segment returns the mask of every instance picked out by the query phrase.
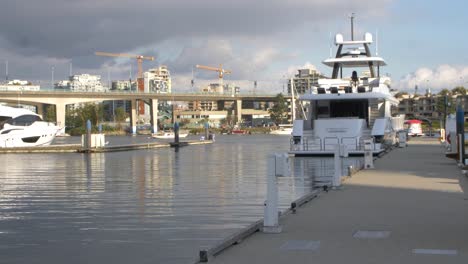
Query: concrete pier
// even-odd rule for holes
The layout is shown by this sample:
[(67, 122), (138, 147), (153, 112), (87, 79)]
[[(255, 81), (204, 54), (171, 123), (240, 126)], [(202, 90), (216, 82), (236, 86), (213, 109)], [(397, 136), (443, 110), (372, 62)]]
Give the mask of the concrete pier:
[(319, 197), (300, 207), (295, 214), (289, 214), (280, 220), (283, 230), (281, 234), (266, 234), (258, 232), (245, 239), (241, 243), (228, 247), (216, 256), (209, 258), (209, 263), (290, 263), (425, 263), (468, 263), (468, 185), (468, 181), (454, 161), (445, 157), (445, 149), (434, 139), (410, 139), (406, 148), (397, 148), (375, 161), (375, 170), (362, 170), (347, 179), (339, 190), (319, 193)]
[[(36, 147), (28, 147), (6, 148), (0, 148), (0, 154), (5, 153), (63, 153), (67, 152), (74, 153), (78, 152), (83, 153), (98, 153), (107, 152), (128, 151), (142, 149), (149, 149), (158, 148), (173, 147), (172, 142), (147, 142), (149, 143), (144, 143), (124, 145), (115, 145), (96, 148), (84, 148), (79, 144), (65, 144), (55, 145)], [(201, 141), (192, 140), (190, 141), (179, 142), (179, 146), (201, 145), (214, 143), (211, 140)]]

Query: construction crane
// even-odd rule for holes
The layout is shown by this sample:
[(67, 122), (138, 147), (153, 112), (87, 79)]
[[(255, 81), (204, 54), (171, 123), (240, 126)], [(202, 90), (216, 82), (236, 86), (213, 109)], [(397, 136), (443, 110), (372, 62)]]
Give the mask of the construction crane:
[(231, 71), (229, 70), (223, 69), (221, 63), (219, 67), (219, 68), (207, 66), (201, 65), (196, 65), (197, 70), (198, 69), (202, 69), (207, 70), (214, 71), (218, 72), (219, 82), (221, 86), (223, 83), (223, 78), (225, 74), (231, 74)]
[(137, 60), (138, 70), (138, 79), (143, 78), (143, 74), (142, 63), (143, 60), (148, 60), (153, 61), (154, 59), (154, 57), (150, 56), (134, 55), (130, 54), (116, 53), (100, 52), (95, 52), (95, 55), (99, 56), (118, 57), (124, 57), (133, 58)]

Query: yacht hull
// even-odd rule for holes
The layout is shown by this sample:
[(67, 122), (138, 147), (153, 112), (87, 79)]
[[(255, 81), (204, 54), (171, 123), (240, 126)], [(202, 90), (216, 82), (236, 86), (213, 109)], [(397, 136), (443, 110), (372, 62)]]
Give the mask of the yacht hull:
[(47, 146), (51, 144), (55, 138), (57, 133), (61, 129), (58, 127), (50, 124), (46, 122), (37, 122), (27, 127), (19, 127), (11, 126), (6, 129), (1, 133), (8, 132), (4, 134), (0, 134), (0, 148), (32, 147), (41, 146)]

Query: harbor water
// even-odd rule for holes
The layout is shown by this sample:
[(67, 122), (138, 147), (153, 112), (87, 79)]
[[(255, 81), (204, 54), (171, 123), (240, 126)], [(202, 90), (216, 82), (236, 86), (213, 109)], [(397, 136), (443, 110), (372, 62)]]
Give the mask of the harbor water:
[[(3, 154), (0, 163), (0, 263), (192, 263), (197, 258), (199, 250), (215, 245), (231, 234), (263, 217), (263, 205), (266, 195), (267, 156), (276, 152), (287, 152), (289, 145), (289, 136), (259, 135), (244, 136), (228, 135), (219, 135), (214, 144), (184, 147), (177, 150), (172, 148), (89, 154), (66, 153), (48, 154)], [(291, 158), (292, 176), (278, 178), (281, 209), (287, 208), (292, 201), (329, 182), (334, 172), (333, 158)], [(131, 137), (106, 137), (111, 145), (148, 142), (156, 140), (143, 136)], [(358, 166), (362, 165), (362, 158), (346, 158), (343, 163), (344, 173), (349, 165)], [(80, 139), (75, 137), (57, 138), (56, 143), (77, 143)]]

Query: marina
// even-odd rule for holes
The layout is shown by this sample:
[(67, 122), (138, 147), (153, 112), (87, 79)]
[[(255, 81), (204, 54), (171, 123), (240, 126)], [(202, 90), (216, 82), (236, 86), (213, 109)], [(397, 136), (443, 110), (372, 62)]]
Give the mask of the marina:
[[(468, 119), (468, 68), (465, 64), (462, 32), (467, 4), (412, 3), (399, 0), (393, 1), (274, 1), (268, 4), (258, 1), (234, 1), (228, 4), (217, 1), (120, 1), (95, 4), (46, 0), (42, 3), (4, 3), (1, 10), (22, 10), (26, 12), (0, 12), (5, 25), (0, 30), (0, 58), (4, 61), (5, 77), (0, 83), (0, 263), (30, 263), (195, 264), (282, 263), (359, 264), (430, 263), (468, 264), (468, 242), (463, 230), (468, 230), (468, 161), (465, 124)], [(350, 32), (343, 24), (344, 12), (350, 21)], [(356, 11), (360, 11), (359, 24), (355, 28)]]

